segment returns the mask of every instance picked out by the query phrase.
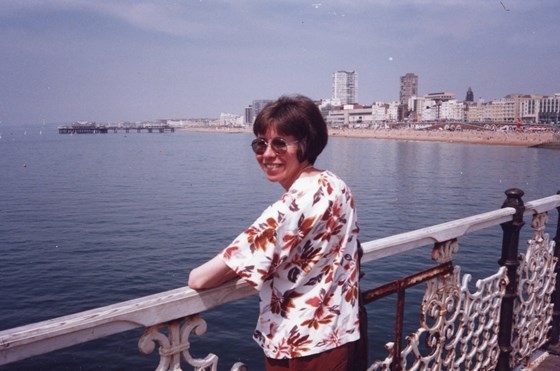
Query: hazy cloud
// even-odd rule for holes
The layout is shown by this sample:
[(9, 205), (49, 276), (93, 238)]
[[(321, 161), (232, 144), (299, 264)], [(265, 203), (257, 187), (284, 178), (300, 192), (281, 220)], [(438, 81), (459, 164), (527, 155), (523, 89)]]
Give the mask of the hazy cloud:
[(557, 18), (560, 8), (558, 0), (463, 0), (342, 0), (320, 1), (283, 0), (270, 1), (254, 0), (146, 0), (142, 1), (122, 0), (2, 0), (0, 4), (0, 93), (3, 98), (0, 107), (0, 121), (75, 120), (148, 119), (162, 117), (218, 116), (221, 111), (240, 113), (254, 99), (275, 97), (281, 94), (299, 92), (317, 99), (330, 97), (331, 74), (337, 69), (356, 70), (359, 75), (359, 96), (362, 103), (395, 100), (398, 96), (398, 79), (403, 73), (414, 72), (420, 76), (420, 93), (443, 90), (455, 92), (460, 98), (470, 85), (477, 96), (494, 99), (513, 92), (552, 94), (560, 90), (560, 52), (553, 43), (560, 29)]

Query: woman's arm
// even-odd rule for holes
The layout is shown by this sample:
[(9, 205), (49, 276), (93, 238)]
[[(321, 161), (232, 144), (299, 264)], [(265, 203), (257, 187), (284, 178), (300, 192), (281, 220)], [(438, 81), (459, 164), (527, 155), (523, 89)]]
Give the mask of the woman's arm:
[(189, 287), (196, 290), (215, 287), (239, 276), (231, 269), (227, 266), (219, 256), (215, 256), (214, 258), (194, 269), (190, 272), (188, 282)]

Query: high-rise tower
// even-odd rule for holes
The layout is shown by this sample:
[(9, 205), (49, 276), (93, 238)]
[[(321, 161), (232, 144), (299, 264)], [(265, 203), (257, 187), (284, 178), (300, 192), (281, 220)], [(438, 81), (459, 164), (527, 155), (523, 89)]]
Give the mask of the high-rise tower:
[(414, 96), (418, 96), (418, 76), (412, 73), (408, 73), (405, 75), (400, 77), (400, 91), (399, 100), (402, 105), (407, 105), (410, 98)]
[(341, 104), (346, 104), (357, 103), (358, 97), (357, 93), (358, 83), (358, 79), (356, 71), (336, 71), (333, 75), (333, 100), (340, 100)]

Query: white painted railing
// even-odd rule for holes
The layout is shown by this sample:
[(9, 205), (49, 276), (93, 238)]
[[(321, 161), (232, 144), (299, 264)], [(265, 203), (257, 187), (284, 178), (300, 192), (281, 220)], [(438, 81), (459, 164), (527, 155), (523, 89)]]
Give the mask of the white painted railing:
[[(193, 332), (199, 335), (205, 332), (205, 322), (200, 318), (199, 314), (217, 306), (255, 294), (251, 287), (239, 280), (227, 283), (217, 288), (197, 292), (186, 287), (176, 289), (112, 305), (11, 329), (0, 331), (0, 365), (9, 363), (143, 326), (146, 330), (139, 342), (139, 349), (145, 353), (151, 353), (159, 342), (160, 362), (157, 370), (180, 369), (181, 357), (195, 369), (216, 369), (217, 356), (212, 354), (203, 359), (193, 359), (189, 352), (189, 335)], [(472, 232), (511, 221), (517, 209), (510, 207), (497, 210), (363, 243), (363, 264), (414, 249), (421, 246), (434, 245), (435, 259), (440, 263), (449, 261), (459, 238)], [(560, 207), (560, 194), (526, 203), (524, 214), (541, 220), (533, 241), (541, 251), (539, 256), (551, 255), (554, 244), (544, 232), (547, 212)], [(500, 299), (504, 294), (504, 288), (508, 281), (503, 268), (486, 283), (493, 286), (490, 293)], [(547, 295), (539, 309), (546, 313), (539, 313), (539, 320), (542, 324), (541, 333), (549, 328), (552, 312), (548, 290)], [(527, 357), (527, 352), (534, 351), (534, 344), (528, 347), (526, 341), (517, 337), (514, 343), (527, 350), (522, 353), (514, 349), (515, 357)], [(412, 355), (416, 350), (412, 338), (432, 329), (423, 326), (418, 333), (410, 336), (408, 346), (402, 351)], [(369, 369), (389, 369), (396, 354), (390, 354), (386, 360), (375, 364)], [(554, 287), (554, 268), (557, 258), (551, 258), (552, 262), (545, 273), (549, 275), (547, 287)], [(453, 279), (448, 276), (439, 283), (455, 281), (453, 289), (460, 292), (462, 283), (457, 276)], [(440, 290), (435, 278), (428, 286), (429, 295), (439, 296), (433, 292)], [(490, 298), (486, 300), (494, 305), (491, 320), (497, 322), (495, 300)], [(496, 337), (485, 342), (484, 347), (497, 347)], [(459, 300), (470, 300), (477, 295), (466, 292)], [(243, 370), (245, 365), (235, 364), (231, 370)], [(460, 339), (454, 346), (464, 346), (464, 340)], [(162, 327), (168, 328), (166, 335), (158, 331)], [(492, 357), (498, 357), (495, 353), (490, 352)], [(447, 343), (437, 345), (449, 347)], [(457, 362), (455, 358), (447, 362)], [(516, 320), (521, 321), (519, 313)], [(525, 271), (525, 276), (531, 274)]]

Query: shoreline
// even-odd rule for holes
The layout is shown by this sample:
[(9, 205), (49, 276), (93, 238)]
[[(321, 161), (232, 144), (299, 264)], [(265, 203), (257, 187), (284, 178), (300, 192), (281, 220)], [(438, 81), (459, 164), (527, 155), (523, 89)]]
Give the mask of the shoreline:
[[(516, 132), (494, 131), (471, 130), (455, 131), (433, 130), (393, 129), (329, 129), (329, 136), (334, 137), (341, 137), (373, 139), (411, 141), (425, 141), (455, 143), (492, 145), (523, 146), (528, 147), (535, 146), (546, 143), (557, 142), (560, 135), (552, 132)], [(186, 127), (177, 129), (183, 131), (191, 131), (221, 133), (252, 133), (252, 129), (242, 128), (219, 128)]]
[(390, 129), (380, 129), (376, 130), (362, 129), (339, 130), (330, 131), (331, 136), (354, 137), (377, 139), (412, 141), (426, 141), (471, 144), (498, 145), (519, 146), (524, 146), (528, 147), (555, 141), (555, 133), (549, 132), (534, 132), (536, 133), (522, 132), (488, 131), (474, 130), (453, 131), (435, 130)]

